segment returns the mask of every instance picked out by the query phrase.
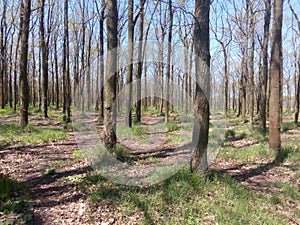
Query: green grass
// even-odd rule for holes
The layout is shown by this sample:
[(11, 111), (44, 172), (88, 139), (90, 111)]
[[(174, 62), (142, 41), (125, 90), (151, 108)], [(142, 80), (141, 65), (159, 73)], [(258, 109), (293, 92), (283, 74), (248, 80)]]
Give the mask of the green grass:
[(149, 131), (149, 127), (147, 126), (142, 125), (139, 123), (133, 123), (131, 128), (129, 128), (124, 124), (117, 124), (116, 135), (119, 137), (136, 140), (136, 141), (147, 140), (148, 138), (147, 132)]
[(187, 142), (191, 142), (192, 140), (192, 138), (190, 134), (189, 136), (183, 135), (171, 135), (173, 136), (169, 136), (167, 139), (167, 142), (175, 144), (179, 144)]
[(57, 121), (61, 123), (64, 123), (71, 122), (71, 117), (70, 119), (67, 115), (63, 114), (63, 115), (58, 116)]
[(0, 146), (15, 145), (19, 146), (26, 145), (42, 143), (46, 143), (50, 141), (57, 140), (67, 139), (67, 135), (66, 132), (60, 129), (53, 128), (47, 127), (41, 127), (32, 125), (28, 125), (24, 127), (20, 127), (17, 123), (8, 123), (10, 124), (5, 124), (0, 126), (0, 135), (1, 137), (0, 142)]
[(55, 175), (56, 173), (56, 169), (53, 167), (49, 168), (45, 171), (46, 176), (47, 175)]
[(0, 173), (0, 216), (2, 213), (6, 215), (16, 214), (20, 215), (18, 221), (22, 224), (29, 222), (32, 218), (31, 214), (28, 214), (28, 211), (32, 210), (32, 206), (27, 202), (28, 197), (24, 195), (19, 196), (17, 197), (13, 197), (13, 193), (25, 189), (25, 188), (24, 184), (18, 182), (12, 179), (6, 175)]
[(300, 127), (300, 123), (297, 124), (293, 122), (283, 122), (281, 126), (281, 131), (284, 132), (289, 130), (296, 129), (298, 127)]
[(240, 162), (251, 162), (261, 158), (269, 159), (274, 158), (275, 154), (269, 151), (269, 147), (267, 143), (259, 143), (261, 144), (252, 145), (241, 148), (235, 148), (231, 146), (226, 146), (221, 149), (218, 155), (218, 158), (221, 159), (232, 160)]
[(180, 128), (176, 123), (172, 122), (168, 122), (167, 121), (166, 126), (169, 132), (172, 132), (180, 129)]
[(142, 116), (146, 116), (146, 115), (148, 116), (155, 115), (155, 116), (159, 114), (159, 110), (157, 109), (155, 109), (157, 108), (153, 106), (149, 106), (146, 108), (142, 107), (142, 108), (141, 112)]
[(161, 159), (153, 157), (148, 157), (148, 158), (141, 160), (137, 161), (141, 164), (146, 164), (144, 165), (159, 163), (161, 162)]
[[(82, 182), (80, 186), (83, 191), (85, 191), (92, 205), (96, 207), (103, 201), (109, 201), (111, 205), (117, 206), (117, 210), (114, 214), (115, 219), (121, 221), (125, 224), (129, 223), (129, 218), (135, 214), (141, 215), (137, 224), (231, 224), (261, 224), (262, 222), (266, 224), (285, 224), (284, 216), (282, 214), (275, 212), (275, 206), (270, 202), (275, 201), (266, 197), (258, 195), (238, 183), (229, 176), (214, 172), (207, 177), (199, 173), (191, 174), (186, 167), (180, 171), (174, 176), (160, 184), (147, 188), (130, 187), (115, 184), (110, 182), (98, 175), (95, 177), (88, 175)], [(89, 191), (88, 187), (92, 187)]]
[(16, 112), (12, 109), (8, 107), (3, 108), (5, 109), (0, 109), (0, 115), (3, 116), (17, 116), (18, 114), (18, 112)]
[(124, 149), (120, 146), (117, 145), (113, 147), (108, 149), (109, 152), (118, 160), (122, 162), (126, 162), (130, 164), (131, 163), (134, 161), (134, 157), (126, 150)]
[(75, 150), (73, 153), (73, 157), (75, 161), (82, 161), (84, 158), (83, 151), (81, 150)]

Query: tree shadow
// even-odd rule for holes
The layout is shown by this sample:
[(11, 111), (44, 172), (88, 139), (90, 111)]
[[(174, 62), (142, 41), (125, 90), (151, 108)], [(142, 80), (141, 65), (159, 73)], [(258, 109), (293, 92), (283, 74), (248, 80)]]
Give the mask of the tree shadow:
[[(285, 148), (284, 150), (283, 148), (278, 151), (274, 160), (270, 162), (251, 169), (245, 170), (242, 173), (230, 175), (233, 178), (239, 182), (243, 182), (249, 179), (250, 178), (260, 175), (267, 172), (268, 171), (273, 168), (281, 165), (289, 155), (290, 153), (290, 149)], [(233, 170), (238, 170), (242, 168), (245, 164), (240, 164), (224, 169), (212, 170), (212, 172), (218, 171), (223, 174)]]

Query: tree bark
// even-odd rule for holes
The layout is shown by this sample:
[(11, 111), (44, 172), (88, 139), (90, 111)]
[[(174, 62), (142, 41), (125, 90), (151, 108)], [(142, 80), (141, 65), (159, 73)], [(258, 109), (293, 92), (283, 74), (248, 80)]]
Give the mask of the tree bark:
[(104, 143), (106, 147), (113, 147), (116, 143), (116, 136), (115, 132), (116, 120), (116, 114), (115, 110), (114, 101), (116, 97), (116, 84), (117, 62), (117, 49), (118, 44), (117, 35), (118, 17), (117, 4), (117, 0), (107, 0), (107, 16), (106, 20), (107, 32), (107, 48), (108, 54), (107, 52), (106, 75), (106, 81), (104, 87), (104, 97), (105, 95), (104, 102)]
[(283, 0), (277, 0), (274, 4), (274, 18), (272, 28), (271, 53), (270, 70), (271, 81), (270, 92), (271, 90), (270, 96), (270, 100), (269, 105), (270, 109), (269, 118), (270, 116), (269, 127), (269, 146), (270, 150), (274, 150), (276, 151), (280, 150), (281, 144), (280, 132), (281, 118), (281, 107), (280, 103), (281, 95), (281, 89), (282, 65), (283, 62), (282, 57), (282, 29), (283, 7)]
[(137, 94), (136, 113), (136, 119), (139, 123), (141, 120), (141, 81), (143, 66), (142, 47), (144, 27), (144, 8), (145, 0), (140, 0), (140, 19), (139, 34), (138, 53), (138, 63), (137, 80)]
[(59, 102), (60, 104), (59, 97), (59, 78), (58, 65), (57, 48), (57, 44), (55, 40), (54, 42), (54, 58), (55, 74), (55, 88), (56, 92), (55, 90), (56, 98), (56, 108), (58, 111), (59, 107)]
[[(166, 91), (165, 104), (165, 122), (166, 124), (169, 120), (169, 89), (170, 83), (171, 65), (171, 55), (172, 49), (171, 51), (172, 37), (173, 19), (173, 13), (172, 4), (172, 0), (169, 0), (169, 18), (168, 37), (168, 44), (167, 55), (167, 59), (166, 78), (166, 88), (165, 93)], [(186, 100), (187, 102), (187, 99)]]
[(71, 93), (70, 82), (69, 62), (69, 42), (68, 23), (68, 0), (64, 0), (64, 30), (63, 49), (63, 73), (64, 99), (64, 112), (67, 116), (67, 120), (69, 120), (71, 116), (71, 108), (70, 110), (71, 102), (71, 98), (70, 91)]
[(133, 45), (134, 31), (133, 10), (133, 5), (134, 1), (133, 0), (129, 0), (128, 3), (128, 49), (127, 64), (126, 85), (126, 108), (125, 121), (127, 126), (130, 127), (132, 126), (132, 119), (131, 110), (132, 104), (131, 106), (132, 98), (132, 83), (133, 63)]
[(195, 117), (195, 122), (193, 130), (192, 145), (192, 153), (191, 157), (190, 166), (191, 172), (199, 170), (206, 170), (208, 166), (207, 157), (207, 151), (209, 128), (209, 112), (210, 78), (210, 57), (209, 34), (209, 20), (210, 0), (195, 0), (195, 15), (194, 38), (195, 63), (196, 83), (195, 97), (194, 101)]
[(1, 61), (0, 68), (0, 77), (1, 75), (0, 84), (0, 89), (1, 93), (0, 94), (1, 102), (1, 106), (2, 110), (5, 106), (6, 102), (5, 79), (6, 75), (7, 58), (6, 53), (6, 42), (5, 38), (6, 22), (6, 17), (7, 3), (8, 2), (4, 1), (2, 13), (0, 32), (0, 63)]
[[(300, 51), (299, 49), (298, 64), (298, 79), (295, 83), (295, 87), (296, 91), (295, 96), (295, 108), (294, 119), (294, 123), (298, 124), (299, 117), (300, 99)], [(298, 16), (294, 10), (294, 9), (291, 4), (290, 1), (290, 0), (288, 1), (290, 9), (296, 20), (297, 22), (299, 32), (300, 30), (300, 20)], [(295, 58), (297, 58), (297, 54), (295, 51)]]
[(45, 0), (39, 0), (40, 8), (40, 22), (39, 26), (40, 36), (40, 46), (42, 54), (42, 113), (44, 118), (48, 118), (48, 48), (47, 44), (45, 40), (44, 23), (44, 10)]
[(19, 87), (20, 93), (19, 91), (20, 101), (20, 111), (19, 126), (23, 126), (28, 124), (28, 117), (29, 101), (29, 97), (28, 74), (27, 70), (28, 58), (28, 50), (29, 28), (30, 19), (31, 7), (31, 0), (25, 0), (21, 2), (20, 25), (21, 39), (20, 64), (20, 68)]
[(250, 23), (251, 41), (250, 60), (249, 64), (250, 70), (249, 74), (250, 90), (250, 109), (249, 107), (250, 115), (250, 126), (253, 126), (254, 108), (254, 68), (254, 60), (255, 42), (255, 16), (253, 11), (253, 7), (251, 4), (251, 16)]
[(271, 15), (271, 0), (265, 0), (265, 5), (264, 26), (264, 35), (263, 42), (262, 57), (263, 61), (262, 72), (261, 95), (260, 102), (260, 127), (262, 131), (266, 131), (266, 115), (267, 95), (268, 75), (268, 53), (269, 35), (269, 31)]

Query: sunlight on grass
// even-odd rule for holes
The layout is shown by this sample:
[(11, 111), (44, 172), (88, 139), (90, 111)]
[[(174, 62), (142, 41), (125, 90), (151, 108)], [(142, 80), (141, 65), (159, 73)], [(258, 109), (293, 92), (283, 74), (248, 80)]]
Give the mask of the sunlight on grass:
[(58, 129), (34, 126), (35, 125), (28, 125), (24, 127), (20, 127), (17, 123), (8, 123), (10, 124), (5, 124), (0, 126), (0, 136), (2, 137), (0, 141), (0, 145), (2, 146), (9, 145), (18, 145), (16, 146), (35, 144), (42, 143), (46, 143), (50, 141), (67, 139), (67, 135), (65, 131)]
[(86, 192), (91, 203), (95, 207), (104, 200), (108, 200), (114, 205), (118, 206), (118, 211), (114, 214), (125, 224), (129, 222), (130, 216), (136, 213), (142, 216), (139, 219), (138, 224), (221, 224), (260, 224), (262, 220), (267, 224), (285, 224), (286, 222), (281, 214), (274, 213), (275, 206), (271, 205), (271, 200), (260, 196), (251, 191), (247, 188), (242, 186), (230, 177), (214, 172), (207, 178), (201, 173), (191, 174), (187, 169), (183, 169), (174, 176), (158, 185), (147, 188), (130, 187), (114, 184), (106, 180), (99, 176), (93, 179), (88, 175), (81, 183), (81, 189)]
[(241, 148), (238, 148), (230, 146), (223, 147), (220, 151), (218, 155), (218, 159), (235, 160), (241, 162), (251, 162), (261, 158), (264, 158), (269, 159), (275, 156), (275, 153), (270, 152), (269, 149), (269, 145), (266, 143), (259, 143), (261, 144), (252, 145)]

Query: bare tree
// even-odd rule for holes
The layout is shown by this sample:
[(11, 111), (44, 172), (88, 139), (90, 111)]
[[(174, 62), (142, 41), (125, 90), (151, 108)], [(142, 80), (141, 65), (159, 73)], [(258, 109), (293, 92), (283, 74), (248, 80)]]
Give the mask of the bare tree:
[(283, 63), (282, 58), (282, 30), (283, 8), (283, 0), (277, 0), (274, 4), (274, 18), (272, 26), (271, 50), (270, 71), (271, 86), (270, 87), (270, 100), (269, 102), (270, 106), (269, 118), (270, 116), (269, 123), (269, 144), (270, 150), (280, 150), (281, 144), (280, 132), (281, 120), (281, 80), (283, 68), (282, 67)]
[(136, 119), (139, 123), (141, 120), (141, 81), (143, 66), (142, 46), (142, 45), (144, 33), (144, 8), (145, 0), (140, 0), (140, 14), (139, 18), (140, 18), (139, 30), (139, 34), (138, 53), (138, 62), (137, 80), (137, 94), (136, 113)]
[(64, 95), (64, 113), (66, 113), (68, 121), (71, 116), (71, 97), (70, 92), (71, 94), (70, 80), (69, 61), (69, 40), (68, 23), (69, 19), (68, 18), (68, 0), (64, 0), (64, 30), (63, 49), (63, 83), (64, 91), (63, 89)]
[[(298, 77), (296, 85), (295, 103), (295, 110), (294, 119), (294, 123), (298, 123), (299, 116), (300, 100), (300, 52), (299, 50), (298, 63)], [(300, 20), (298, 16), (292, 6), (290, 0), (288, 1), (290, 9), (292, 12), (298, 24), (298, 30), (300, 33)]]
[(195, 15), (194, 38), (195, 62), (196, 84), (195, 97), (194, 101), (195, 117), (195, 121), (193, 130), (192, 145), (192, 152), (190, 164), (190, 168), (192, 172), (199, 170), (206, 170), (208, 166), (207, 159), (207, 151), (209, 128), (209, 107), (210, 79), (210, 59), (209, 36), (209, 22), (210, 0), (195, 0)]
[(173, 13), (172, 4), (172, 0), (169, 0), (169, 4), (168, 2), (169, 8), (169, 18), (168, 37), (168, 44), (167, 55), (167, 59), (166, 78), (166, 87), (165, 94), (166, 92), (165, 105), (165, 123), (167, 123), (169, 119), (169, 89), (170, 83), (171, 65), (171, 52), (172, 38), (173, 20)]
[(43, 116), (44, 118), (48, 118), (48, 44), (45, 39), (44, 22), (44, 16), (45, 0), (39, 0), (40, 8), (40, 25), (39, 23), (40, 30), (39, 28), (40, 34), (40, 45), (42, 53), (42, 93), (43, 91), (42, 98), (42, 110)]
[(262, 49), (261, 51), (263, 63), (262, 68), (262, 75), (260, 87), (261, 87), (259, 106), (260, 112), (260, 127), (262, 131), (266, 131), (266, 113), (267, 95), (268, 75), (268, 54), (269, 32), (271, 13), (271, 0), (264, 0), (265, 4), (264, 25), (264, 35)]
[(107, 33), (107, 47), (108, 55), (107, 53), (106, 74), (106, 81), (104, 85), (104, 97), (105, 95), (104, 102), (104, 142), (107, 147), (111, 147), (115, 145), (116, 141), (115, 127), (116, 123), (115, 112), (114, 101), (116, 97), (116, 84), (117, 62), (117, 53), (116, 49), (118, 45), (117, 35), (118, 19), (117, 0), (107, 0), (107, 15), (106, 19)]
[[(213, 33), (216, 40), (221, 46), (223, 54), (224, 60), (224, 89), (225, 109), (225, 114), (226, 116), (229, 108), (229, 78), (228, 57), (228, 48), (232, 40), (232, 32), (230, 23), (228, 21), (228, 17), (227, 19), (220, 18), (222, 19), (220, 20), (219, 16), (223, 17), (222, 13), (221, 16), (215, 7), (214, 10), (215, 15), (219, 18), (216, 18), (215, 26), (211, 28), (212, 33)], [(227, 11), (227, 10), (223, 4), (224, 4), (224, 2), (220, 2), (222, 11)], [(228, 27), (225, 26), (224, 21), (224, 19), (228, 23)], [(220, 28), (219, 29), (218, 20), (222, 23)], [(218, 30), (221, 29), (221, 31)]]
[(20, 34), (21, 38), (20, 61), (20, 70), (19, 85), (20, 107), (20, 114), (19, 125), (22, 126), (28, 124), (28, 118), (29, 100), (29, 96), (28, 73), (27, 69), (28, 59), (28, 50), (29, 28), (30, 21), (31, 5), (31, 0), (25, 0), (21, 2), (20, 21)]
[(0, 85), (1, 91), (0, 89), (1, 106), (2, 110), (5, 106), (6, 102), (6, 92), (4, 92), (6, 84), (5, 85), (5, 80), (7, 75), (7, 71), (6, 69), (7, 65), (6, 46), (5, 33), (7, 24), (6, 21), (7, 1), (4, 1), (3, 4), (2, 14), (0, 32), (0, 63), (1, 61), (0, 68), (0, 74), (1, 78), (0, 81)]
[(133, 51), (134, 31), (133, 10), (133, 6), (134, 2), (133, 0), (129, 0), (128, 3), (128, 48), (127, 65), (126, 86), (126, 114), (125, 121), (127, 126), (131, 128), (132, 122), (131, 108), (132, 106), (132, 83), (133, 63)]

